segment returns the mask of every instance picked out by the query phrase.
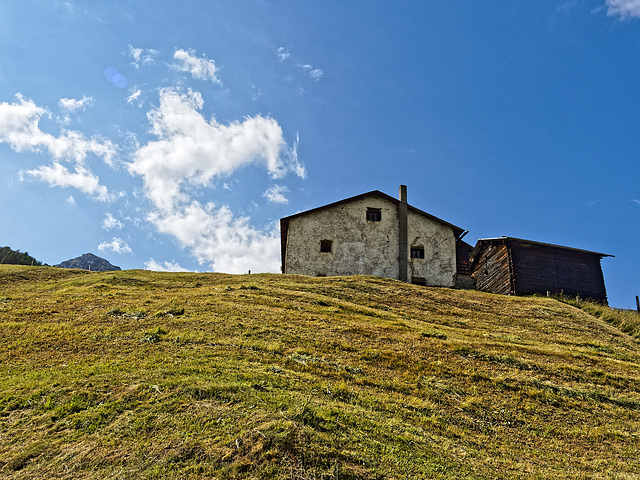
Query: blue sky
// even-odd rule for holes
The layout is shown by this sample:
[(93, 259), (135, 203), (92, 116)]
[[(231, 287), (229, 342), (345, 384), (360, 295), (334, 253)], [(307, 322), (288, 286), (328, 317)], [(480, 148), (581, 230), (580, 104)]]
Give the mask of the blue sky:
[(21, 0), (0, 6), (0, 207), (0, 244), (24, 251), (51, 265), (91, 251), (124, 268), (238, 272), (280, 270), (278, 218), (375, 189), (396, 196), (399, 184), (407, 184), (410, 204), (470, 231), (465, 241), (505, 235), (613, 254), (602, 262), (611, 306), (634, 307), (639, 292), (640, 174), (640, 2), (633, 0), (517, 2), (352, 1), (348, 2), (222, 1), (51, 1)]

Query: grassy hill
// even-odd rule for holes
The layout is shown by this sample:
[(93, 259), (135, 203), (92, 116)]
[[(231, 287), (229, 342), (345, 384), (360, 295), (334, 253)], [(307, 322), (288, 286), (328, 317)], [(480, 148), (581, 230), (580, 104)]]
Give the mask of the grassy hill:
[(420, 287), (373, 277), (316, 278), (276, 275), (230, 275), (128, 271), (99, 273), (51, 268), (0, 265), (0, 477), (12, 479), (41, 478), (221, 478), (337, 479), (474, 478), (638, 478), (640, 474), (640, 351), (638, 315), (589, 305), (584, 309), (549, 298), (514, 298), (469, 291)]

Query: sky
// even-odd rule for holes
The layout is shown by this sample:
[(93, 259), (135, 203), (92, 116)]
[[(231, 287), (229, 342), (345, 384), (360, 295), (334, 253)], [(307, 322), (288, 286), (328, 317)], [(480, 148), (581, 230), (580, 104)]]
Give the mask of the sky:
[(91, 252), (124, 269), (142, 268), (165, 271), (280, 272), (280, 218), (375, 189), (396, 197), (401, 184), (407, 185), (409, 204), (469, 231), (464, 240), (473, 245), (480, 238), (510, 236), (610, 254), (602, 262), (610, 306), (635, 309), (635, 295), (640, 295), (640, 168), (640, 0), (500, 1), (340, 1), (228, 0), (153, 1), (24, 0), (4, 2), (0, 9), (0, 242), (51, 265)]

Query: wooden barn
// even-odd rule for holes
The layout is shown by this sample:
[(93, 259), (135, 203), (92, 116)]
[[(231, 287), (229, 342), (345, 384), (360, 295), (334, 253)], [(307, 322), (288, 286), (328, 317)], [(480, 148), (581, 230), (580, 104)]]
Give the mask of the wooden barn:
[(471, 255), (470, 270), (478, 290), (510, 295), (559, 294), (593, 300), (607, 304), (607, 297), (601, 265), (601, 259), (612, 255), (509, 237), (479, 239)]

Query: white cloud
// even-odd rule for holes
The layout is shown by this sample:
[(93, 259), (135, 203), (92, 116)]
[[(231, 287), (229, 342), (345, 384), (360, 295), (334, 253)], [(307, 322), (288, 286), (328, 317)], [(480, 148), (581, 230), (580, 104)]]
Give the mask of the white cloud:
[(75, 188), (88, 195), (92, 196), (101, 201), (110, 201), (114, 198), (105, 186), (100, 184), (99, 178), (89, 171), (85, 166), (81, 165), (76, 166), (75, 171), (71, 171), (56, 161), (52, 165), (46, 166), (42, 166), (38, 168), (21, 172), (23, 178), (25, 173), (40, 180), (48, 183), (52, 186), (56, 186), (64, 188), (71, 187)]
[(8, 143), (16, 152), (45, 150), (56, 160), (71, 160), (82, 164), (90, 153), (102, 158), (107, 163), (111, 164), (116, 152), (115, 146), (107, 140), (102, 141), (94, 138), (88, 139), (79, 132), (67, 130), (62, 132), (58, 137), (42, 131), (39, 126), (40, 118), (45, 115), (50, 116), (48, 110), (38, 106), (32, 101), (17, 94), (17, 102), (11, 104), (4, 102), (0, 104), (0, 143)]
[(640, 18), (640, 0), (606, 0), (607, 14), (609, 16), (618, 16), (623, 19), (632, 18)]
[(190, 73), (194, 78), (202, 80), (210, 80), (216, 83), (221, 83), (217, 76), (218, 69), (213, 60), (209, 60), (205, 56), (198, 58), (193, 50), (185, 51), (187, 50), (178, 49), (174, 55), (174, 59), (180, 61), (179, 65), (174, 66), (179, 70)]
[(242, 166), (255, 162), (264, 164), (272, 177), (279, 178), (291, 171), (301, 176), (305, 174), (304, 167), (299, 163), (295, 152), (288, 151), (279, 125), (275, 120), (263, 116), (247, 117), (242, 121), (224, 125), (204, 119), (200, 111), (203, 105), (202, 96), (196, 92), (181, 93), (174, 89), (163, 89), (160, 94), (160, 106), (147, 114), (152, 126), (151, 132), (159, 138), (143, 146), (135, 152), (133, 161), (129, 167), (131, 172), (143, 177), (146, 192), (156, 208), (169, 213), (180, 203), (189, 201), (183, 190), (183, 186), (198, 187), (207, 187), (214, 177), (230, 174)]
[(132, 60), (131, 64), (137, 69), (141, 66), (153, 63), (155, 58), (159, 52), (154, 49), (149, 49), (135, 48), (131, 45), (129, 45), (129, 56)]
[(631, 201), (638, 205), (639, 207), (640, 205), (640, 200), (636, 199), (632, 199)]
[(125, 241), (119, 238), (114, 237), (111, 242), (104, 242), (99, 245), (98, 248), (101, 252), (106, 251), (112, 251), (116, 253), (122, 254), (127, 253), (132, 253), (132, 250)]
[(268, 232), (262, 232), (249, 225), (249, 219), (245, 217), (236, 218), (227, 206), (220, 206), (210, 203), (204, 206), (194, 201), (171, 212), (153, 212), (149, 218), (159, 231), (174, 236), (181, 246), (190, 250), (200, 264), (210, 264), (213, 270), (230, 273), (265, 272), (277, 272), (280, 268), (279, 256), (280, 252), (280, 239), (277, 227)]
[(76, 205), (76, 203), (75, 198), (71, 195), (67, 198), (66, 202), (70, 204), (71, 205)]
[(306, 179), (306, 169), (303, 164), (299, 162), (298, 155), (299, 136), (299, 132), (297, 132), (295, 141), (292, 148), (288, 151), (289, 161), (290, 168), (292, 172), (301, 178)]
[(287, 49), (283, 47), (279, 47), (277, 51), (277, 55), (279, 59), (281, 62), (289, 58), (290, 57), (290, 53)]
[[(57, 137), (41, 130), (39, 124), (41, 117), (46, 116), (51, 117), (48, 110), (17, 94), (17, 103), (0, 103), (0, 143), (6, 143), (16, 152), (30, 151), (48, 153), (54, 160), (52, 164), (21, 172), (22, 179), (26, 174), (46, 182), (53, 186), (73, 187), (104, 202), (112, 198), (106, 187), (100, 184), (98, 177), (91, 172), (85, 163), (87, 156), (93, 154), (112, 166), (116, 148), (110, 141), (93, 138), (89, 139), (78, 131), (64, 130)], [(63, 160), (74, 162), (73, 172), (59, 162)], [(65, 102), (61, 100), (61, 104), (76, 105), (74, 101)]]
[(288, 203), (288, 199), (283, 195), (290, 190), (285, 186), (277, 185), (273, 185), (263, 193), (263, 197), (267, 198), (269, 202), (284, 204)]
[[(134, 104), (141, 96), (142, 91), (139, 89), (135, 90), (130, 96), (127, 97), (126, 102), (129, 104)], [(140, 107), (142, 106), (142, 102), (135, 103)]]
[(145, 267), (147, 270), (163, 272), (189, 272), (190, 270), (182, 267), (176, 262), (165, 262), (162, 264), (156, 262), (152, 257), (149, 261), (145, 262)]
[(640, 0), (606, 0), (607, 14), (609, 16), (619, 16), (623, 19), (630, 18), (640, 18)]
[(174, 237), (182, 248), (188, 249), (200, 264), (209, 264), (214, 270), (232, 273), (278, 271), (280, 242), (277, 226), (265, 232), (252, 227), (247, 217), (235, 217), (227, 206), (212, 203), (202, 204), (191, 199), (189, 194), (196, 190), (208, 187), (215, 178), (231, 174), (241, 167), (252, 163), (263, 165), (272, 178), (280, 178), (290, 172), (303, 177), (307, 173), (297, 158), (297, 139), (292, 149), (287, 146), (280, 127), (274, 119), (260, 116), (246, 118), (242, 121), (223, 125), (212, 119), (208, 122), (202, 115), (203, 99), (199, 93), (190, 91), (186, 93), (171, 88), (160, 91), (160, 105), (148, 113), (152, 133), (157, 136), (157, 140), (151, 141), (137, 150), (129, 167), (131, 174), (142, 176), (145, 192), (155, 209), (146, 217), (160, 232)]
[(308, 64), (307, 64), (302, 67), (307, 71), (307, 72), (310, 77), (311, 78), (316, 81), (320, 80), (324, 74), (323, 70), (319, 69), (320, 68), (315, 68)]
[(93, 97), (82, 96), (82, 99), (76, 99), (64, 98), (59, 100), (59, 104), (63, 109), (68, 111), (73, 112), (80, 110), (84, 111), (87, 106), (91, 106), (95, 103)]
[(106, 230), (117, 228), (118, 229), (122, 229), (124, 225), (121, 221), (114, 217), (111, 213), (107, 213), (107, 215), (103, 221), (102, 224), (102, 228)]

